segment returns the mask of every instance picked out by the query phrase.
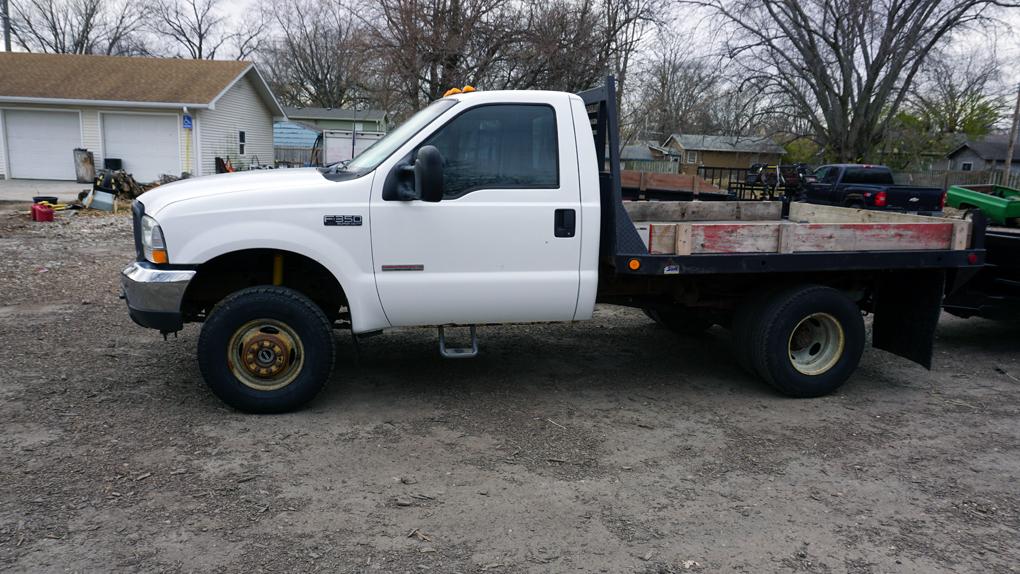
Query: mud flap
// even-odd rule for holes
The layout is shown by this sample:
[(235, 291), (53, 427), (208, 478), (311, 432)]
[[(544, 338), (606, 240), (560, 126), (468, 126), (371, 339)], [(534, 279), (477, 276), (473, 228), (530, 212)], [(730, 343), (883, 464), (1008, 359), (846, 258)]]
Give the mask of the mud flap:
[(919, 270), (891, 273), (883, 278), (877, 286), (874, 300), (873, 347), (887, 351), (931, 369), (933, 356), (934, 334), (940, 315), (944, 291), (945, 275), (944, 270)]

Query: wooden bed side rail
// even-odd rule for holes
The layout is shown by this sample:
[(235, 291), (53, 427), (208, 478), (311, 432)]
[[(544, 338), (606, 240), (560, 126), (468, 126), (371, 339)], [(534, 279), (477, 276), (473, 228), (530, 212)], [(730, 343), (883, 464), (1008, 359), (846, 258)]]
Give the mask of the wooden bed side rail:
[(636, 224), (639, 234), (646, 243), (650, 254), (670, 254), (683, 255), (708, 254), (826, 252), (867, 251), (956, 250), (967, 249), (970, 234), (967, 222), (946, 220), (933, 222), (801, 223), (787, 221), (769, 222), (657, 222)]

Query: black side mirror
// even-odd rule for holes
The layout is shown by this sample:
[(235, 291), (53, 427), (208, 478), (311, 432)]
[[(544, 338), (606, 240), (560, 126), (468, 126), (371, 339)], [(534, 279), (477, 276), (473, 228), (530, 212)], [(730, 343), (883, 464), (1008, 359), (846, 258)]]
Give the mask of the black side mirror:
[(444, 190), (443, 163), (442, 155), (435, 146), (428, 145), (421, 147), (418, 151), (414, 166), (415, 189), (420, 199), (426, 202), (438, 202), (442, 199)]

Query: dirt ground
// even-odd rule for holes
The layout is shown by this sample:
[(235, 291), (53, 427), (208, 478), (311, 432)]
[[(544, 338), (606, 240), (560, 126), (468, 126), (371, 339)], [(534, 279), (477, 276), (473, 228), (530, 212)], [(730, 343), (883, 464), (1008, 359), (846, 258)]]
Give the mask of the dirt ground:
[(11, 572), (191, 571), (206, 572), (599, 572), (647, 574), (677, 572), (1018, 572), (1020, 566), (1020, 325), (945, 317), (939, 329), (936, 369), (931, 372), (880, 351), (868, 349), (857, 375), (835, 396), (812, 400), (787, 400), (738, 369), (727, 352), (728, 333), (717, 328), (701, 339), (673, 337), (633, 310), (601, 306), (594, 321), (572, 325), (519, 326), (481, 329), (482, 355), (471, 361), (440, 360), (434, 331), (403, 330), (354, 343), (338, 331), (338, 366), (329, 387), (302, 413), (254, 417), (231, 411), (204, 388), (194, 357), (199, 328), (191, 325), (170, 341), (131, 323), (119, 295), (118, 271), (133, 257), (127, 217), (75, 217), (44, 226), (12, 214), (10, 206), (0, 207), (0, 522), (0, 570)]

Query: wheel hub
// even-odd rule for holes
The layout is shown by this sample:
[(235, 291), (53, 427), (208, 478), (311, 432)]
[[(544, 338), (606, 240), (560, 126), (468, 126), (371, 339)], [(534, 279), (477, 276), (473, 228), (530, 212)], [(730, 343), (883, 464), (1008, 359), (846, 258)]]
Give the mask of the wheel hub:
[(791, 333), (788, 345), (791, 364), (800, 373), (813, 376), (822, 374), (833, 368), (842, 357), (845, 346), (845, 337), (842, 325), (829, 313), (814, 313), (801, 320)]
[(232, 371), (243, 384), (252, 388), (265, 391), (279, 389), (291, 383), (297, 376), (303, 363), (303, 355), (301, 341), (292, 328), (281, 322), (266, 319), (249, 322), (236, 330), (228, 347), (228, 358)]

